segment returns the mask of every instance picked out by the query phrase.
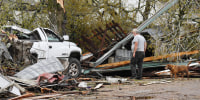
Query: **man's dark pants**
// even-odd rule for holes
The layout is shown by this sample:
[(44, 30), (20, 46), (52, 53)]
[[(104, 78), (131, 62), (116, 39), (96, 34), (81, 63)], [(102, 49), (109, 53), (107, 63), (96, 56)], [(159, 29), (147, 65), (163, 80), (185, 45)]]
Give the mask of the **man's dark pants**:
[[(134, 58), (132, 54), (131, 57), (132, 55), (130, 63), (132, 77), (142, 78), (142, 74), (143, 70), (142, 66), (144, 57), (145, 57), (145, 55), (143, 51), (136, 51), (135, 56)], [(136, 64), (138, 67), (138, 74), (136, 71)]]

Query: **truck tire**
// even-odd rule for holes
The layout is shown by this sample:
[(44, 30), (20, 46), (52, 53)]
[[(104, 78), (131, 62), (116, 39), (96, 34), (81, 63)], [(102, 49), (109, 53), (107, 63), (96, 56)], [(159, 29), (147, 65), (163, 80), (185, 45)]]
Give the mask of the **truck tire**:
[(81, 65), (79, 61), (80, 60), (78, 60), (75, 58), (70, 58), (69, 61), (69, 65), (67, 69), (67, 73), (65, 73), (71, 77), (71, 78), (75, 78), (79, 76), (81, 73)]

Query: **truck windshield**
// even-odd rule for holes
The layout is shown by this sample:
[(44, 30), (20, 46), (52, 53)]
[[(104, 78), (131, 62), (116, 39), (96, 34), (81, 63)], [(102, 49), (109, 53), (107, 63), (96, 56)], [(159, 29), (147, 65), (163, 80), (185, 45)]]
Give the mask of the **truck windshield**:
[(44, 30), (48, 38), (48, 41), (51, 42), (60, 42), (60, 41), (59, 37), (55, 35), (55, 33), (49, 30), (45, 29)]

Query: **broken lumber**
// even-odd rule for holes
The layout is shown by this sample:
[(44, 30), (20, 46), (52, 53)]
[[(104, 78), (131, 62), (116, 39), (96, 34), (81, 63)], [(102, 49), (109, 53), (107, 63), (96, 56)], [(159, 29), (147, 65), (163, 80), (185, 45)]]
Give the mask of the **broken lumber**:
[(47, 88), (43, 88), (39, 87), (41, 88), (41, 93), (50, 92), (57, 93), (57, 91)]
[(44, 95), (32, 97), (26, 98), (26, 100), (35, 100), (42, 99), (51, 98), (59, 96), (62, 96), (62, 94), (52, 94), (50, 95)]
[[(143, 61), (145, 62), (150, 61), (158, 60), (166, 58), (179, 56), (186, 55), (196, 54), (200, 52), (197, 50), (193, 50), (195, 51), (191, 51), (185, 52), (175, 53), (164, 55), (159, 56), (145, 57)], [(96, 66), (96, 68), (106, 69), (110, 69), (120, 67), (124, 65), (130, 64), (130, 60), (126, 61), (124, 61), (112, 63), (100, 65)]]
[(35, 96), (35, 94), (33, 93), (27, 93), (25, 94), (14, 98), (8, 99), (11, 100), (18, 100), (29, 97)]
[(84, 95), (88, 93), (90, 91), (85, 90), (87, 91), (70, 91), (58, 92), (58, 93), (63, 95), (68, 94), (83, 94)]
[(94, 81), (96, 79), (92, 78), (78, 78), (79, 81)]

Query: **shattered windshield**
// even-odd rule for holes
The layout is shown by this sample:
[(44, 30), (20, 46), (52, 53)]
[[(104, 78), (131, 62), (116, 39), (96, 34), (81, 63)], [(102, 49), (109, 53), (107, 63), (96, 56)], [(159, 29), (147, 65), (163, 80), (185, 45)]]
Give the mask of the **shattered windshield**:
[(55, 35), (56, 34), (51, 31), (47, 29), (44, 29), (44, 31), (45, 31), (48, 38), (48, 41), (51, 42), (60, 42), (60, 38), (59, 37)]

